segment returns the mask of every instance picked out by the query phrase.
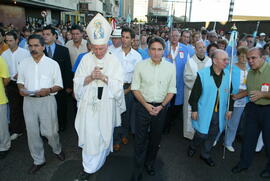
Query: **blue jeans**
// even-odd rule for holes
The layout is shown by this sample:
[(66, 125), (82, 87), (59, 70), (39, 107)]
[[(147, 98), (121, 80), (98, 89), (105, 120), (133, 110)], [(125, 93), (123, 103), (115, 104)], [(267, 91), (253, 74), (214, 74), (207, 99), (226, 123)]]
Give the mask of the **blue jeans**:
[[(234, 107), (234, 111), (233, 109), (231, 120), (227, 121), (227, 130), (225, 130), (224, 145), (227, 146), (232, 146), (232, 144), (235, 139), (236, 134), (241, 117), (242, 114), (244, 110), (244, 107)], [(216, 141), (218, 141), (220, 136), (223, 133), (219, 133), (216, 139)]]
[(234, 107), (234, 109), (233, 111), (231, 121), (230, 119), (227, 123), (227, 129), (225, 133), (224, 144), (226, 146), (232, 146), (232, 144), (235, 139), (236, 134), (237, 130), (241, 117), (242, 113), (243, 113), (244, 107)]

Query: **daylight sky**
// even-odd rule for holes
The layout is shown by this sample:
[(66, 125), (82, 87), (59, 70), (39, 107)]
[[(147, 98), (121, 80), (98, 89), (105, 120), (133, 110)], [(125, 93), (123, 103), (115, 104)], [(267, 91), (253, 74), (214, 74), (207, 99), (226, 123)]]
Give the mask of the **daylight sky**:
[[(192, 7), (191, 21), (225, 21), (228, 19), (228, 16), (230, 0), (193, 0)], [(270, 12), (269, 10), (270, 4), (270, 0), (235, 0), (234, 10), (233, 15), (252, 16), (270, 16)], [(179, 3), (176, 8), (175, 15), (179, 16), (183, 15), (185, 4), (186, 3)], [(185, 2), (185, 0), (180, 0), (181, 2)]]

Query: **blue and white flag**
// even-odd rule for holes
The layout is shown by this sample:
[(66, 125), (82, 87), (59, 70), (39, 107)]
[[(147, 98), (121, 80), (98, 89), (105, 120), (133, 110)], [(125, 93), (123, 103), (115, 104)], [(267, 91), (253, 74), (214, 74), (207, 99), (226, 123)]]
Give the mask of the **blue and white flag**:
[(261, 21), (258, 21), (256, 27), (256, 29), (253, 33), (253, 37), (255, 41), (257, 34), (259, 28), (260, 22)]
[(236, 45), (238, 33), (236, 30), (234, 30), (231, 32), (230, 39), (228, 45), (228, 46), (235, 47)]
[(257, 31), (254, 31), (253, 34), (253, 38), (256, 39), (257, 33)]
[(171, 28), (173, 23), (173, 16), (168, 16), (167, 21), (167, 27)]
[(129, 13), (126, 19), (126, 23), (131, 23), (131, 18)]

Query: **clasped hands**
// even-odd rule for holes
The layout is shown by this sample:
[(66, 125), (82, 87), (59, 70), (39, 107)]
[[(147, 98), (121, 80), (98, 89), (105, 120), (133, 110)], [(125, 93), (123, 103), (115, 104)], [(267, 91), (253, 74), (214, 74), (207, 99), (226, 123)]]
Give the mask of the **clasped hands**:
[(156, 107), (148, 103), (147, 104), (146, 102), (145, 107), (150, 115), (153, 116), (157, 116), (159, 113), (163, 108), (161, 105), (157, 106)]
[(100, 80), (104, 81), (106, 77), (102, 72), (101, 73), (102, 68), (96, 66), (89, 76), (88, 76), (85, 78), (84, 85), (86, 85), (93, 81), (94, 80)]
[(93, 80), (104, 80), (105, 76), (106, 75), (102, 74), (101, 70), (103, 69), (101, 68), (96, 66), (90, 75)]

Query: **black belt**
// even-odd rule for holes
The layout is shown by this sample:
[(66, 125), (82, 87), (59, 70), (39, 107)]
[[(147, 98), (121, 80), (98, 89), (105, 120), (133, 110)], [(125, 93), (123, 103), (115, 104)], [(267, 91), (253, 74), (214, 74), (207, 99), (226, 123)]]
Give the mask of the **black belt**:
[(130, 87), (131, 83), (124, 83), (123, 86), (124, 89), (128, 89)]
[(17, 81), (11, 80), (10, 81), (8, 85), (12, 85), (15, 86), (13, 85), (17, 86)]
[(156, 106), (160, 106), (162, 103), (151, 102), (147, 102), (147, 103), (152, 105), (156, 107)]
[(29, 97), (36, 98), (42, 98), (50, 96), (51, 95), (43, 96), (31, 95), (29, 95)]

